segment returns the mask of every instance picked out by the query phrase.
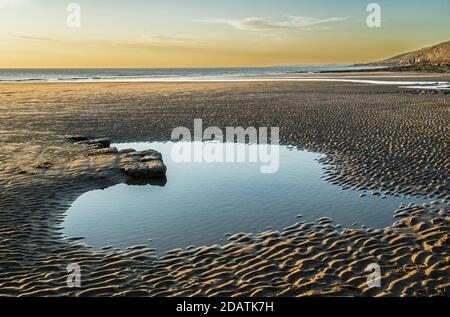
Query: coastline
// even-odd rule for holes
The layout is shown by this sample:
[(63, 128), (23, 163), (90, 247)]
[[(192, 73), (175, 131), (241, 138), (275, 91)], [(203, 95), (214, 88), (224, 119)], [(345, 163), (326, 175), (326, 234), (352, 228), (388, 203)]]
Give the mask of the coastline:
[[(268, 296), (354, 295), (397, 296), (448, 295), (449, 273), (448, 163), (445, 155), (448, 151), (449, 101), (445, 95), (417, 95), (394, 86), (321, 82), (231, 82), (227, 83), (169, 83), (0, 84), (0, 141), (1, 238), (0, 295), (54, 295), (103, 296), (107, 295), (168, 296)], [(190, 126), (194, 117), (202, 117), (206, 123), (223, 127), (228, 125), (281, 126), (282, 143), (326, 154), (323, 164), (332, 167), (326, 175), (330, 182), (347, 189), (371, 187), (393, 194), (421, 195), (447, 200), (447, 209), (436, 212), (430, 207), (407, 207), (396, 212), (401, 220), (396, 225), (383, 229), (338, 229), (328, 218), (312, 223), (295, 224), (284, 231), (234, 235), (226, 245), (187, 250), (174, 250), (158, 260), (150, 249), (138, 245), (126, 250), (94, 251), (76, 239), (61, 237), (59, 226), (70, 203), (87, 190), (111, 186), (125, 180), (118, 172), (116, 156), (109, 154), (95, 154), (90, 147), (75, 147), (65, 141), (64, 135), (71, 134), (111, 137), (115, 142), (129, 141), (167, 140), (173, 126)], [(365, 285), (365, 266), (375, 260), (385, 268), (381, 289), (368, 289)], [(71, 262), (81, 263), (85, 275), (82, 289), (67, 289), (65, 267)]]
[[(390, 65), (382, 66), (378, 66), (381, 68), (354, 70), (342, 70), (324, 71), (319, 73), (342, 73), (365, 72), (370, 73), (385, 72), (392, 72), (411, 73), (415, 72), (426, 73), (433, 73), (438, 74), (436, 73), (445, 74), (450, 73), (450, 66), (436, 65), (437, 66), (431, 65), (422, 65), (418, 65), (402, 66), (395, 66)], [(366, 65), (375, 67), (379, 65)], [(360, 66), (366, 66), (365, 64)], [(359, 66), (358, 64), (354, 66)]]
[(247, 70), (246, 68), (216, 69), (205, 69), (201, 68), (197, 71), (189, 68), (175, 69), (56, 69), (28, 69), (22, 70), (18, 69), (4, 70), (0, 69), (0, 73), (5, 71), (0, 78), (0, 84), (33, 84), (60, 83), (64, 84), (77, 83), (95, 84), (100, 83), (116, 83), (120, 84), (133, 83), (195, 83), (248, 82), (271, 82), (294, 81), (325, 81), (345, 82), (351, 80), (355, 83), (366, 83), (370, 81), (374, 84), (386, 84), (386, 81), (380, 81), (379, 78), (384, 78), (394, 82), (396, 77), (399, 82), (425, 84), (432, 79), (446, 83), (450, 82), (450, 74), (440, 71), (432, 72), (416, 71), (412, 70), (407, 72), (402, 70), (376, 69), (347, 69), (319, 67), (314, 67), (309, 70), (297, 71), (293, 68), (289, 70), (289, 67), (272, 67), (270, 71), (260, 68)]

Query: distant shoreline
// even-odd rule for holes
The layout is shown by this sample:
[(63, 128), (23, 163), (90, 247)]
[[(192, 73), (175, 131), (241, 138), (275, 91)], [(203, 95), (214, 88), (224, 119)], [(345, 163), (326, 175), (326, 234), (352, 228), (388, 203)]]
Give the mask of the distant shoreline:
[(347, 70), (342, 70), (320, 71), (319, 73), (341, 73), (362, 72), (368, 72), (372, 73), (381, 72), (412, 72), (435, 73), (450, 73), (450, 66), (444, 66), (422, 65), (414, 65), (412, 66), (389, 66), (377, 68), (363, 69), (351, 70), (353, 71)]
[(305, 74), (316, 74), (322, 71), (361, 70), (368, 70), (374, 67), (339, 65), (334, 66), (290, 66), (268, 67), (247, 67), (225, 68), (180, 68), (160, 69), (156, 68), (140, 69), (51, 69), (0, 69), (0, 82), (56, 82), (67, 81), (65, 82), (102, 81), (106, 82), (115, 81), (135, 82), (138, 81), (174, 81), (198, 79), (210, 80), (210, 79), (233, 78), (251, 78), (300, 73)]

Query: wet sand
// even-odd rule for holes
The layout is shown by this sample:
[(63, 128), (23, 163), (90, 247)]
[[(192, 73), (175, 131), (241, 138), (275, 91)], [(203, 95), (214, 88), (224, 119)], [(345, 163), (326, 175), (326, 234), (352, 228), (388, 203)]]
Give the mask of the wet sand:
[[(447, 94), (421, 94), (392, 86), (343, 83), (294, 82), (254, 83), (190, 83), (76, 84), (0, 84), (0, 295), (13, 296), (52, 295), (99, 296), (121, 295), (152, 296), (297, 296), (320, 295), (379, 296), (416, 296), (447, 295), (450, 280), (449, 251), (449, 163), (448, 158), (450, 101)], [(75, 237), (63, 237), (60, 228), (66, 210), (75, 199), (88, 190), (103, 188), (126, 181), (120, 170), (119, 154), (67, 142), (64, 136), (80, 134), (95, 137), (109, 137), (114, 142), (167, 141), (173, 128), (179, 126), (192, 127), (194, 118), (202, 118), (204, 126), (280, 126), (281, 143), (327, 154), (324, 178), (345, 189), (366, 189), (388, 195), (417, 195), (435, 200), (434, 205), (405, 207), (393, 212), (393, 226), (382, 229), (347, 229), (339, 227), (328, 218), (312, 223), (298, 223), (280, 232), (232, 233), (228, 244), (173, 251), (158, 259), (153, 250), (143, 246), (135, 246), (125, 250), (109, 249), (94, 252)], [(363, 270), (372, 262), (380, 265), (382, 276), (380, 288), (369, 288), (366, 282), (368, 273)], [(68, 288), (66, 266), (77, 262), (81, 268), (81, 288)]]

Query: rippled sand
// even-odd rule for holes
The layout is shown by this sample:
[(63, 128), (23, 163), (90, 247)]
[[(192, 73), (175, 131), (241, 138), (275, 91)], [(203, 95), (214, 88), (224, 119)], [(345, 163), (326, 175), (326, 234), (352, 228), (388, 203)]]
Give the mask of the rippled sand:
[[(450, 278), (449, 255), (449, 163), (448, 158), (450, 101), (447, 94), (419, 95), (395, 87), (329, 83), (211, 83), (207, 84), (64, 84), (0, 85), (0, 295), (61, 295), (102, 296), (119, 295), (166, 296), (197, 295), (218, 296), (395, 295), (418, 296), (447, 295)], [(78, 196), (89, 190), (110, 186), (124, 181), (117, 154), (68, 143), (63, 135), (74, 134), (111, 137), (114, 141), (143, 141), (168, 139), (172, 128), (180, 125), (191, 126), (194, 118), (202, 118), (205, 126), (280, 126), (282, 143), (326, 153), (326, 177), (332, 182), (345, 188), (373, 189), (395, 195), (413, 194), (436, 200), (435, 205), (406, 207), (395, 212), (395, 225), (382, 229), (343, 229), (324, 218), (312, 223), (297, 223), (280, 232), (234, 233), (225, 245), (173, 251), (158, 259), (151, 249), (139, 245), (126, 250), (106, 249), (99, 251), (91, 250), (78, 239), (62, 237), (60, 227), (65, 211)], [(81, 266), (81, 288), (68, 288), (66, 266), (75, 262)], [(368, 288), (366, 268), (371, 262), (381, 266), (381, 288)]]

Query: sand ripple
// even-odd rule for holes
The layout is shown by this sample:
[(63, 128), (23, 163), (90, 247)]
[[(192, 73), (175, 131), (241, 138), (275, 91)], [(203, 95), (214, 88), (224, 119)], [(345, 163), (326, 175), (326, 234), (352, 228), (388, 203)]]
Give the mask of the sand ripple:
[[(356, 88), (350, 85), (284, 84), (265, 84), (201, 84), (200, 89), (182, 84), (149, 92), (140, 85), (119, 85), (113, 91), (105, 86), (87, 87), (83, 92), (70, 86), (41, 86), (39, 91), (19, 85), (7, 94), (0, 94), (0, 225), (0, 296), (270, 296), (348, 295), (353, 296), (412, 296), (449, 295), (448, 287), (450, 282), (449, 225), (448, 98), (438, 95), (417, 96), (389, 87)], [(75, 146), (64, 141), (63, 134), (90, 134), (112, 137), (116, 141), (155, 138), (165, 139), (174, 126), (191, 124), (194, 117), (203, 117), (205, 125), (227, 126), (232, 125), (281, 126), (282, 142), (326, 153), (326, 179), (345, 188), (356, 188), (384, 195), (417, 195), (434, 198), (436, 202), (427, 206), (405, 206), (394, 212), (395, 224), (383, 229), (345, 229), (326, 218), (311, 222), (299, 222), (280, 231), (268, 231), (254, 234), (240, 233), (230, 235), (227, 244), (174, 250), (158, 259), (152, 249), (142, 246), (119, 250), (107, 247), (102, 250), (92, 250), (78, 238), (63, 238), (60, 230), (65, 211), (75, 199), (88, 190), (111, 186), (125, 181), (116, 153), (95, 150), (86, 145)], [(81, 288), (68, 288), (66, 267), (76, 262), (82, 270)], [(368, 286), (366, 269), (373, 262), (381, 268), (381, 288)], [(12, 90), (3, 84), (2, 92)]]

